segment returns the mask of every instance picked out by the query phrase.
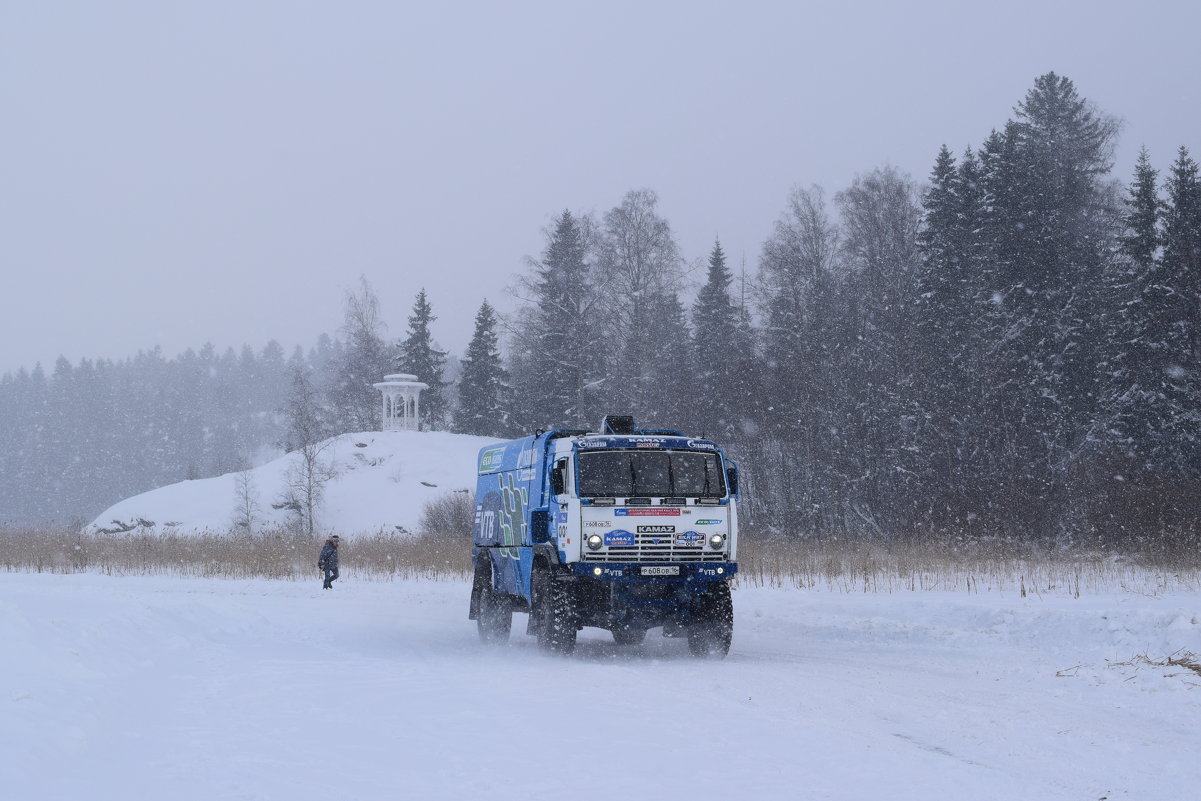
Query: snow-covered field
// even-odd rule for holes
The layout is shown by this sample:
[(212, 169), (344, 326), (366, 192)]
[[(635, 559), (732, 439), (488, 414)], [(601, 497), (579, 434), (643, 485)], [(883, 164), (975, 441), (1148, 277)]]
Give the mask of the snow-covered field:
[(8, 573), (0, 575), (0, 705), (0, 795), (7, 799), (620, 799), (659, 798), (772, 799), (1174, 799), (1196, 797), (1201, 776), (1201, 676), (1184, 669), (1120, 664), (1143, 652), (1156, 659), (1183, 648), (1201, 654), (1201, 594), (1183, 593), (1153, 597), (1124, 593), (1081, 599), (935, 593), (874, 595), (750, 588), (737, 589), (735, 645), (726, 661), (692, 659), (684, 642), (652, 636), (641, 648), (619, 649), (604, 631), (585, 630), (575, 656), (544, 656), (523, 633), (524, 615), (516, 615), (513, 642), (497, 650), (482, 646), (465, 614), (468, 586), (457, 582), (372, 583), (349, 580), (323, 594), (317, 576), (310, 583)]

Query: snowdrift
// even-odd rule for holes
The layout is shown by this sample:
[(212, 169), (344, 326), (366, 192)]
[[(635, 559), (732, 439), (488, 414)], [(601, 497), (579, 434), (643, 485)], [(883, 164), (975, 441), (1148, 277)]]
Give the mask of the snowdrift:
[[(368, 432), (347, 434), (331, 439), (322, 459), (331, 460), (337, 475), (325, 485), (323, 502), (317, 514), (317, 525), (323, 533), (340, 532), (415, 531), (424, 503), (454, 490), (474, 490), (478, 449), (496, 441), (489, 438), (438, 432)], [(237, 472), (217, 477), (181, 482), (147, 492), (114, 504), (84, 528), (87, 533), (135, 531), (143, 533), (190, 533), (228, 530), (233, 526), (239, 493)], [(288, 471), (300, 457), (293, 452), (250, 471), (250, 490), (259, 507), (255, 529), (288, 524), (289, 510), (272, 508), (286, 493)]]

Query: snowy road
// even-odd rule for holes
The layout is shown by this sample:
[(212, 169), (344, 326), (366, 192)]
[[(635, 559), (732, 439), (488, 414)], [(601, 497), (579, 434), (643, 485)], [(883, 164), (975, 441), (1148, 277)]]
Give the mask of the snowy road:
[(1083, 600), (941, 593), (861, 595), (745, 588), (736, 591), (736, 641), (726, 661), (694, 660), (683, 642), (652, 636), (641, 648), (618, 648), (604, 631), (585, 630), (577, 654), (565, 659), (542, 655), (522, 633), (501, 650), (482, 647), (465, 615), (466, 584), (344, 582), (333, 592), (287, 582), (6, 574), (0, 576), (0, 787), (9, 799), (593, 799), (608, 798), (863, 799), (1158, 799), (1195, 797), (1201, 774), (1201, 676), (1180, 669), (1115, 665), (1144, 652), (1155, 658), (1183, 648), (1201, 654), (1201, 594), (1176, 594), (1155, 598), (1123, 593)]

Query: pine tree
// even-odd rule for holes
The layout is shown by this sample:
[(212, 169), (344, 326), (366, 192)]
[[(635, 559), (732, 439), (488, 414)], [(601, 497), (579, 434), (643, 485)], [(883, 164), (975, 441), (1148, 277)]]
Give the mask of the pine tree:
[(1145, 150), (1141, 152), (1127, 202), (1120, 258), (1111, 278), (1108, 352), (1102, 413), (1095, 428), (1105, 433), (1097, 454), (1106, 476), (1119, 476), (1097, 493), (1096, 516), (1111, 522), (1106, 528), (1140, 537), (1148, 531), (1161, 533), (1193, 527), (1201, 510), (1201, 395), (1189, 324), (1196, 319), (1196, 304), (1189, 301), (1190, 270), (1187, 265), (1191, 237), (1186, 209), (1201, 209), (1201, 198), (1196, 193), (1196, 166), (1182, 151), (1167, 181), (1168, 204), (1159, 201), (1156, 173)]
[(920, 508), (914, 513), (934, 530), (946, 530), (962, 521), (966, 498), (971, 496), (969, 473), (962, 468), (974, 432), (971, 426), (975, 399), (970, 392), (972, 374), (976, 368), (971, 346), (975, 324), (973, 272), (977, 267), (971, 256), (974, 235), (973, 202), (979, 193), (971, 188), (978, 185), (978, 162), (969, 148), (959, 166), (947, 146), (940, 148), (922, 204), (924, 215), (918, 242), (921, 255), (915, 311), (920, 371), (912, 401), (914, 405), (913, 436), (919, 441), (922, 464), (916, 468), (923, 487), (914, 496)]
[(485, 300), (476, 315), (474, 332), (463, 360), (458, 392), (459, 405), (455, 415), (455, 432), (498, 437), (507, 433), (510, 427), (507, 400), (508, 391), (505, 385), (505, 372), (502, 366), (496, 330), (497, 318), (492, 306)]
[(518, 349), (511, 364), (515, 396), (514, 414), (521, 430), (580, 427), (587, 424), (595, 412), (595, 387), (604, 380), (607, 363), (605, 351), (598, 343), (597, 301), (600, 295), (586, 259), (588, 244), (583, 221), (565, 209), (547, 235), (547, 246), (540, 261), (532, 261), (533, 274), (525, 280), (531, 308), (524, 317), (527, 322), (515, 339)]
[(924, 257), (928, 263), (941, 265), (951, 261), (958, 251), (959, 190), (957, 169), (955, 158), (947, 146), (943, 145), (940, 149), (930, 178), (930, 185), (923, 195), (923, 223), (918, 238), (918, 243)]
[(1032, 288), (1081, 275), (1096, 267), (1109, 242), (1109, 236), (1092, 236), (1105, 221), (1094, 213), (1109, 206), (1102, 181), (1110, 171), (1118, 123), (1097, 113), (1077, 92), (1071, 80), (1051, 72), (1037, 78), (1034, 86), (1015, 110), (1016, 118), (1012, 134), (1024, 167), (1023, 205), (1025, 210), (1026, 252), (1024, 275)]
[(1168, 337), (1172, 336), (1173, 292), (1158, 255), (1160, 239), (1159, 226), (1163, 204), (1158, 195), (1156, 170), (1151, 166), (1148, 152), (1144, 149), (1140, 152), (1123, 219), (1125, 232), (1119, 239), (1123, 258), (1116, 265), (1110, 283), (1111, 330), (1104, 411), (1110, 419), (1106, 428), (1131, 459), (1154, 439), (1146, 427), (1155, 425), (1161, 411), (1154, 401), (1160, 394)]
[(696, 390), (696, 380), (687, 357), (690, 339), (684, 307), (674, 292), (665, 291), (653, 294), (646, 306), (648, 314), (646, 322), (647, 336), (650, 345), (647, 354), (649, 371), (657, 380), (645, 382), (639, 404), (634, 410), (639, 417), (640, 422), (650, 428), (679, 429), (687, 428), (686, 417)]
[(739, 356), (738, 313), (731, 301), (729, 290), (734, 277), (726, 264), (726, 256), (718, 240), (709, 255), (707, 279), (698, 294), (692, 310), (693, 331), (692, 356), (695, 371), (693, 382), (700, 390), (693, 393), (687, 415), (690, 429), (726, 442), (734, 433), (738, 411), (732, 405), (736, 390), (736, 367)]
[(986, 406), (977, 421), (985, 437), (976, 450), (992, 463), (980, 467), (989, 492), (981, 507), (1005, 511), (1010, 523), (1045, 536), (1070, 533), (1085, 517), (1077, 507), (1087, 501), (1088, 491), (1072, 483), (1082, 475), (1090, 446), (1089, 425), (1097, 416), (1101, 387), (1098, 365), (1104, 361), (1101, 293), (1115, 246), (1117, 201), (1107, 180), (1116, 125), (1079, 96), (1070, 80), (1051, 73), (1039, 77), (1002, 132), (992, 134), (981, 153), (985, 202), (981, 231), (982, 283), (988, 303), (982, 321), (978, 368), (985, 387)]
[(1145, 147), (1140, 150), (1136, 166), (1134, 182), (1130, 188), (1126, 214), (1123, 219), (1127, 233), (1119, 237), (1122, 252), (1142, 270), (1148, 270), (1153, 266), (1160, 243), (1158, 228), (1162, 205), (1157, 189), (1157, 172), (1151, 165), (1148, 152)]
[(1181, 316), (1185, 339), (1191, 350), (1192, 360), (1181, 367), (1196, 372), (1201, 355), (1201, 183), (1198, 166), (1185, 147), (1181, 147), (1166, 184), (1168, 200), (1163, 223), (1163, 265), (1171, 276), (1174, 285), (1180, 288), (1182, 305)]
[(420, 403), (421, 421), (424, 427), (439, 430), (445, 426), (448, 408), (444, 393), (446, 383), (443, 379), (446, 353), (436, 349), (429, 326), (436, 319), (423, 287), (417, 295), (409, 323), (407, 337), (400, 343), (397, 364), (399, 372), (417, 376), (417, 380), (427, 384), (428, 388), (422, 392)]
[(1185, 469), (1191, 478), (1201, 477), (1201, 181), (1197, 162), (1191, 158), (1187, 149), (1181, 146), (1166, 183), (1167, 201), (1163, 219), (1163, 250), (1162, 255), (1163, 279), (1171, 289), (1172, 319), (1164, 320), (1172, 325), (1173, 332), (1163, 365), (1180, 405), (1179, 419), (1174, 427), (1182, 436), (1181, 456)]

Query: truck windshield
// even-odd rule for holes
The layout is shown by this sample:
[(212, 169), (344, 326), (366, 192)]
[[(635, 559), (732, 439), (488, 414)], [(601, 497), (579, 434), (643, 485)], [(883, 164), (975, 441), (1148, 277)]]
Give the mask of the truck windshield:
[(597, 451), (579, 453), (579, 469), (578, 496), (583, 497), (660, 497), (671, 496), (716, 498), (725, 496), (725, 484), (718, 455), (714, 453), (702, 453), (686, 451)]

